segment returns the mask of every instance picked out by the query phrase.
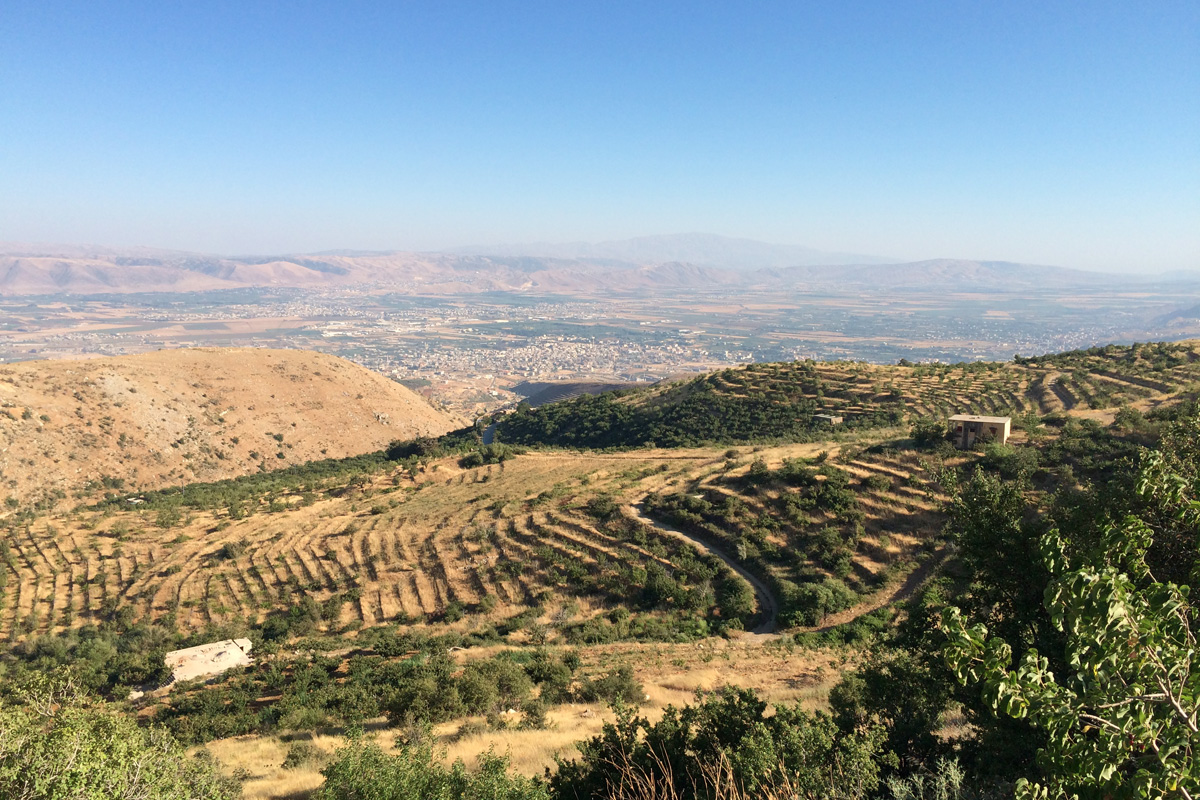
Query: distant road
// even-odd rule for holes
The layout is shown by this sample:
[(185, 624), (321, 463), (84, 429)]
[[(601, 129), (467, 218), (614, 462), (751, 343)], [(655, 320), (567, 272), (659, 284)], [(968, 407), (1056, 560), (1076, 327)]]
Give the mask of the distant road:
[(668, 536), (684, 540), (719, 559), (740, 577), (749, 583), (755, 592), (760, 611), (763, 618), (759, 625), (749, 632), (756, 634), (770, 634), (775, 632), (777, 627), (778, 603), (768, 587), (724, 551), (701, 538), (654, 520), (643, 512), (641, 504), (625, 506), (629, 514), (640, 522)]

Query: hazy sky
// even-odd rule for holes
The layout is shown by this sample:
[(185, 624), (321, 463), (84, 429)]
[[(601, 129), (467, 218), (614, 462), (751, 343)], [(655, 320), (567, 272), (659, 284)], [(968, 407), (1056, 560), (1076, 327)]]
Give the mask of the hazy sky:
[(727, 2), (449, 2), (77, 2), (0, 0), (0, 240), (136, 244), (234, 254), (330, 249), (430, 249), (477, 243), (614, 239), (647, 234), (699, 231), (909, 259), (950, 256), (1146, 271), (1200, 267), (1200, 2), (895, 2), (731, 0)]

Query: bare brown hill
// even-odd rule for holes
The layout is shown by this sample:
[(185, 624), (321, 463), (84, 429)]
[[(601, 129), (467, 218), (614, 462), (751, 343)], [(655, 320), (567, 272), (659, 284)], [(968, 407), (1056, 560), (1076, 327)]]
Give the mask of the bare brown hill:
[(441, 434), (462, 424), (397, 383), (343, 359), (308, 351), (200, 348), (94, 360), (30, 362), (0, 367), (0, 495), (24, 501), (120, 479), (125, 488), (144, 488), (224, 478), (324, 458), (343, 457), (379, 449), (393, 439)]

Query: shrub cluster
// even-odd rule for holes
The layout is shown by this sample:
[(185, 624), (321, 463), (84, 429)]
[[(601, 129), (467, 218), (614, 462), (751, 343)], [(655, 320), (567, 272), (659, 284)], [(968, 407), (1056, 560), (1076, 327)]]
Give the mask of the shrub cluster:
[[(684, 492), (649, 495), (644, 502), (648, 513), (695, 534), (723, 549), (771, 587), (780, 604), (780, 621), (787, 626), (815, 626), (828, 615), (847, 608), (857, 600), (858, 593), (845, 582), (851, 576), (851, 560), (861, 534), (861, 509), (847, 473), (827, 463), (817, 466), (802, 459), (794, 459), (771, 471), (761, 459), (753, 462), (745, 475), (726, 480), (726, 486), (762, 497), (773, 513), (760, 514), (738, 496), (716, 491), (697, 496)], [(778, 534), (786, 538), (790, 546), (782, 547), (770, 540)], [(776, 490), (772, 498), (764, 492), (768, 488)], [(753, 610), (753, 596), (738, 598), (749, 601)], [(742, 607), (743, 616), (753, 613)]]
[[(739, 377), (738, 371), (726, 371), (691, 380), (649, 400), (638, 389), (581, 397), (533, 408), (524, 405), (496, 422), (498, 439), (514, 444), (601, 448), (630, 448), (649, 444), (666, 447), (685, 447), (705, 444), (773, 440), (803, 441), (821, 435), (812, 421), (819, 408), (817, 400), (805, 394), (805, 387), (798, 383), (789, 391), (739, 393), (725, 390), (726, 383)], [(896, 425), (902, 423), (905, 409), (899, 398), (888, 398), (879, 405), (872, 403), (846, 420), (843, 427), (849, 429)]]
[(521, 712), (524, 725), (535, 726), (544, 721), (545, 706), (569, 702), (638, 702), (643, 692), (627, 667), (596, 675), (580, 673), (578, 657), (555, 655), (546, 651), (507, 653), (485, 659), (471, 659), (462, 666), (448, 655), (446, 638), (390, 633), (377, 636), (375, 652), (359, 651), (344, 659), (320, 656), (270, 660), (225, 677), (212, 687), (180, 686), (173, 691), (168, 704), (160, 709), (155, 718), (183, 742), (198, 743), (240, 734), (356, 726), (373, 717), (385, 715), (393, 725), (414, 726), (439, 723), (464, 716), (483, 716), (495, 719), (511, 710)]

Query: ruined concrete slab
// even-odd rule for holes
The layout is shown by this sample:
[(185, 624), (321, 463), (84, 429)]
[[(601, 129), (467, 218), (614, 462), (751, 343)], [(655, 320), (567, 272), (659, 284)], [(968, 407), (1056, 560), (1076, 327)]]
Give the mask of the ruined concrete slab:
[(165, 665), (173, 671), (172, 681), (184, 681), (219, 674), (234, 667), (251, 665), (252, 661), (249, 655), (252, 645), (249, 639), (242, 638), (234, 640), (225, 640), (169, 652), (165, 656)]

